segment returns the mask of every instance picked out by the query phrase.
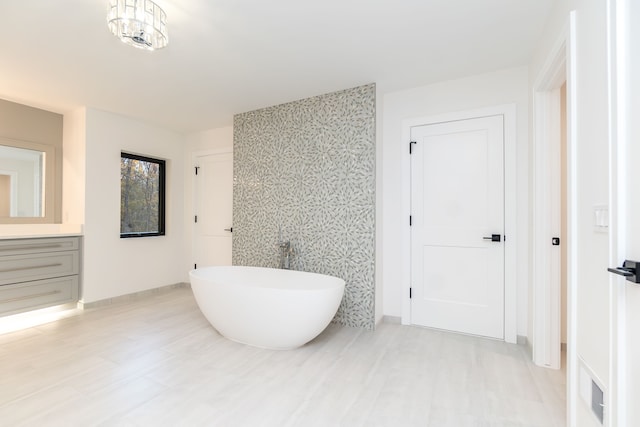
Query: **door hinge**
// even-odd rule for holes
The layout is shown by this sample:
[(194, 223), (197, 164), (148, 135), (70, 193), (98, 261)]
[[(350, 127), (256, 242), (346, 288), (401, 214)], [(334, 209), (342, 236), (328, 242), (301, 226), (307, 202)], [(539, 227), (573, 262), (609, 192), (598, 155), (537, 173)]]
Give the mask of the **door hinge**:
[(412, 226), (412, 217), (410, 214), (409, 221), (409, 225)]
[(417, 143), (415, 142), (417, 141), (410, 141), (409, 146), (409, 153), (412, 154), (412, 146)]
[(198, 175), (198, 171), (200, 167), (199, 166), (195, 166), (195, 175)]
[(412, 287), (410, 287), (409, 298), (412, 299)]
[(198, 218), (196, 214), (194, 218), (195, 223), (199, 222), (198, 221)]

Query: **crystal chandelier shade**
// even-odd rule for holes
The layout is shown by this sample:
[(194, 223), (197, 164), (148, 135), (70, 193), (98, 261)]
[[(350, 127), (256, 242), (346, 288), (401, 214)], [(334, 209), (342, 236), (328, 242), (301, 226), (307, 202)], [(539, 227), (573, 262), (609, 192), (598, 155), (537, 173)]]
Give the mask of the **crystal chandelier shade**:
[(138, 48), (149, 50), (153, 50), (162, 48), (166, 46), (168, 42), (168, 38), (165, 12), (156, 4), (150, 0), (109, 0), (109, 8), (107, 16), (107, 20), (110, 31), (122, 41), (125, 43)]

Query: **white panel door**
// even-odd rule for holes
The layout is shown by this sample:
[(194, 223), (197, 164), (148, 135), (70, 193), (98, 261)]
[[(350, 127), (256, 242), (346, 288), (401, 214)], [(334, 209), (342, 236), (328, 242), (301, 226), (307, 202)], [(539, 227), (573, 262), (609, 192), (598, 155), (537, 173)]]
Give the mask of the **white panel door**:
[(504, 141), (503, 115), (492, 116), (412, 127), (411, 186), (412, 221), (411, 236), (412, 256), (411, 279), (412, 283), (411, 320), (413, 324), (495, 338), (504, 339)]
[(194, 203), (197, 220), (194, 225), (194, 263), (199, 267), (218, 265), (231, 265), (232, 234), (230, 230), (232, 225), (233, 175), (233, 162), (232, 153), (222, 153), (196, 157), (197, 174), (195, 178), (195, 198)]

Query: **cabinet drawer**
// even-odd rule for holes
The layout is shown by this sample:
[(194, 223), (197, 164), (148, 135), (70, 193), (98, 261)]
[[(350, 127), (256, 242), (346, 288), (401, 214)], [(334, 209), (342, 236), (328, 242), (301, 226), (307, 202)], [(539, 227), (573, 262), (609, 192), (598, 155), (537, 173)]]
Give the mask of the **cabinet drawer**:
[(0, 257), (0, 285), (23, 282), (41, 279), (59, 277), (78, 274), (79, 268), (79, 253), (76, 251), (72, 252), (47, 253), (28, 255), (19, 255)]
[(71, 251), (79, 249), (79, 237), (60, 237), (58, 238), (19, 239), (11, 240), (0, 240), (0, 257), (15, 255), (43, 253), (50, 252)]
[(14, 314), (19, 312), (36, 309), (78, 301), (78, 276), (71, 276), (62, 278), (41, 280), (17, 284), (0, 286), (0, 315)]

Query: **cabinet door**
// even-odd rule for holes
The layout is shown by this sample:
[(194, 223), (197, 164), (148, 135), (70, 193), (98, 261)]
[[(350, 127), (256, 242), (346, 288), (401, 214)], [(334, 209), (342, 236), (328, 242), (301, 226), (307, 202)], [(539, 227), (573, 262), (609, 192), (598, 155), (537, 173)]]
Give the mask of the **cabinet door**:
[(78, 301), (78, 276), (70, 276), (61, 278), (40, 280), (31, 282), (0, 286), (0, 315), (7, 315), (40, 308), (56, 305), (74, 302)]
[(67, 251), (74, 251), (79, 249), (79, 237), (61, 237), (59, 238), (20, 239), (0, 240), (0, 257), (15, 255), (19, 255), (41, 253)]
[(19, 283), (34, 280), (66, 276), (78, 274), (79, 268), (79, 255), (77, 251), (72, 252), (46, 253), (39, 254), (6, 256), (0, 258), (0, 285), (4, 285), (14, 283)]

